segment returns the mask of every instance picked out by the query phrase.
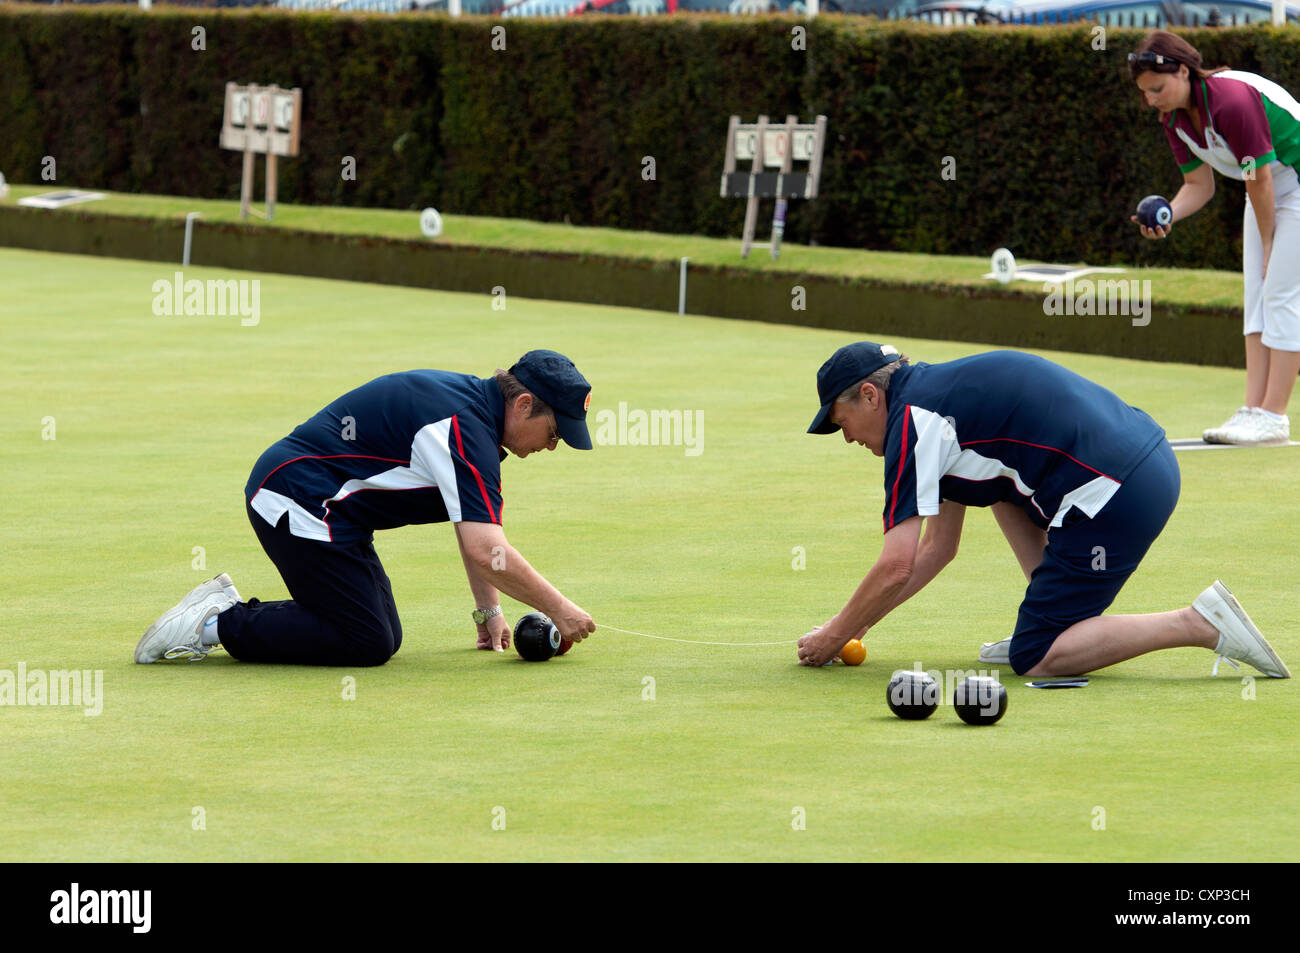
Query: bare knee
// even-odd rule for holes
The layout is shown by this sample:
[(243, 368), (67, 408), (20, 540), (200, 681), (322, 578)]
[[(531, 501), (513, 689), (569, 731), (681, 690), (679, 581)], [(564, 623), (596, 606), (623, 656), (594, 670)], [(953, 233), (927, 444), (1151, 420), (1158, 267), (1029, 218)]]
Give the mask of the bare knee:
[(1034, 666), (1021, 674), (1028, 677), (1055, 677), (1078, 676), (1087, 674), (1087, 670), (1080, 664), (1071, 660), (1066, 652), (1059, 651), (1059, 638), (1049, 649), (1045, 656)]

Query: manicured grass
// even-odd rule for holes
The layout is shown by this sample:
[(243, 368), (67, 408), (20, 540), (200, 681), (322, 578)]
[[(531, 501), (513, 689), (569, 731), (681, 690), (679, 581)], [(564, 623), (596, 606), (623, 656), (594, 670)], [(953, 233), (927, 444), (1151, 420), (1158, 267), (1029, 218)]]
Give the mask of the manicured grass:
[[(803, 434), (815, 408), (814, 373), (845, 333), (515, 299), (496, 313), (489, 298), (280, 276), (187, 271), (186, 277), (260, 278), (262, 321), (250, 328), (229, 317), (155, 317), (151, 284), (174, 266), (0, 250), (6, 372), (0, 382), (8, 511), (0, 525), (0, 572), (7, 581), (0, 668), (103, 670), (103, 713), (89, 718), (79, 708), (0, 707), (0, 858), (7, 860), (825, 859), (844, 860), (1292, 860), (1300, 849), (1297, 683), (1259, 680), (1250, 693), (1237, 672), (1210, 678), (1211, 653), (1187, 648), (1133, 661), (1098, 674), (1083, 691), (1035, 692), (1003, 668), (1010, 711), (994, 728), (966, 728), (946, 706), (927, 722), (903, 723), (887, 712), (884, 686), (896, 668), (975, 669), (979, 643), (1009, 633), (1025, 582), (988, 513), (971, 513), (959, 558), (927, 589), (870, 633), (863, 667), (797, 668), (793, 645), (728, 647), (661, 641), (603, 630), (562, 658), (540, 665), (474, 651), (469, 594), (449, 526), (410, 527), (377, 535), (406, 626), (403, 649), (383, 668), (346, 670), (238, 664), (220, 653), (200, 664), (133, 665), (130, 652), (145, 626), (200, 580), (228, 570), (245, 597), (283, 598), (285, 589), (245, 522), (240, 492), (257, 454), (342, 391), (390, 370), (429, 366), (487, 374), (537, 345), (568, 353), (594, 384), (592, 414), (619, 406), (703, 411), (703, 453), (689, 457), (682, 446), (601, 446), (505, 462), (505, 527), (513, 544), (601, 624), (686, 640), (753, 643), (794, 639), (838, 610), (879, 551), (881, 462), (855, 446)], [(1297, 487), (1295, 449), (1186, 453), (1181, 506), (1113, 611), (1155, 611), (1185, 605), (1216, 576), (1229, 583), (1290, 665), (1300, 664), (1295, 533), (1284, 506)], [(1240, 402), (1241, 372), (1056, 353), (1050, 356), (1116, 390), (1180, 437), (1221, 421)], [(943, 361), (977, 350), (954, 342), (893, 340), (916, 359)]]
[[(899, 283), (987, 289), (992, 283), (982, 277), (990, 268), (989, 257), (942, 256), (783, 244), (779, 261), (773, 262), (765, 249), (754, 249), (746, 260), (740, 257), (740, 239), (720, 239), (570, 226), (513, 219), (444, 215), (444, 231), (440, 243), (671, 261), (687, 256), (695, 266), (710, 265), (756, 271), (841, 276)], [(247, 222), (254, 227), (277, 227), (355, 235), (374, 235), (422, 241), (417, 212), (341, 207), (277, 205), (274, 224), (253, 216)], [(1207, 308), (1241, 308), (1242, 280), (1240, 273), (1205, 270), (1141, 268), (1136, 264), (1125, 277), (1151, 281), (1163, 304)], [(70, 208), (96, 213), (182, 219), (190, 212), (201, 211), (203, 222), (238, 222), (238, 202), (108, 192), (110, 198)], [(52, 190), (46, 187), (14, 185), (8, 201)], [(1040, 300), (1042, 282), (1015, 282), (1011, 287)], [(766, 239), (768, 222), (762, 222), (759, 238)]]

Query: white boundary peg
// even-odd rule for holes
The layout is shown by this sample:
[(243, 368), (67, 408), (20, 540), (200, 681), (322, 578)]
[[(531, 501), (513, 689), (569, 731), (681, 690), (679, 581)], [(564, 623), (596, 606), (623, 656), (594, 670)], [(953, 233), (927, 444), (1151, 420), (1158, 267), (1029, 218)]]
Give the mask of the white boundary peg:
[(684, 256), (680, 260), (679, 294), (678, 311), (679, 315), (685, 315), (687, 273), (688, 257)]
[(198, 212), (191, 212), (186, 215), (182, 264), (184, 266), (189, 266), (191, 260), (192, 238), (194, 221), (202, 214)]

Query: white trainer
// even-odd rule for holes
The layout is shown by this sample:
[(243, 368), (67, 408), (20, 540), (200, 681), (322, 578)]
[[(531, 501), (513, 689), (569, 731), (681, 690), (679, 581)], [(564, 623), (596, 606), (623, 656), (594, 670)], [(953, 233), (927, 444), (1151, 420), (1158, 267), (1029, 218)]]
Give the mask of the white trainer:
[(1009, 664), (1009, 655), (1011, 636), (996, 642), (983, 643), (978, 656), (979, 661), (994, 664)]
[(1225, 427), (1220, 434), (1222, 438), (1219, 442), (1243, 445), (1266, 446), (1287, 445), (1290, 437), (1289, 418), (1284, 416), (1281, 421), (1274, 421), (1255, 408), (1248, 417), (1235, 427)]
[[(1196, 598), (1192, 606), (1220, 632), (1221, 638), (1215, 653), (1221, 658), (1246, 662), (1268, 677), (1279, 678), (1290, 678), (1290, 672), (1231, 592), (1221, 581), (1217, 580)], [(1218, 660), (1213, 673), (1217, 674)]]
[(1241, 427), (1245, 422), (1254, 416), (1253, 408), (1244, 406), (1237, 409), (1227, 421), (1219, 427), (1207, 429), (1203, 433), (1203, 441), (1207, 443), (1228, 443), (1235, 442), (1224, 438), (1225, 432)]
[(208, 619), (242, 601), (229, 576), (222, 573), (198, 586), (148, 628), (135, 648), (134, 661), (141, 664), (149, 664), (162, 659), (187, 658), (193, 661), (203, 660), (218, 645), (206, 646), (201, 643), (201, 632)]

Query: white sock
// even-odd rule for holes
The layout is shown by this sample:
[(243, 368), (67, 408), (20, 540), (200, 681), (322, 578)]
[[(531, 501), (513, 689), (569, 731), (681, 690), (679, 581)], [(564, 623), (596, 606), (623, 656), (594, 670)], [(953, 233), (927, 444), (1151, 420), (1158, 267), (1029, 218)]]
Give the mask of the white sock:
[(212, 646), (219, 645), (218, 626), (218, 614), (213, 615), (205, 621), (200, 638), (200, 644), (204, 646)]
[(1266, 419), (1274, 423), (1281, 423), (1288, 420), (1286, 415), (1272, 413), (1262, 408), (1254, 408), (1255, 412), (1261, 415)]

